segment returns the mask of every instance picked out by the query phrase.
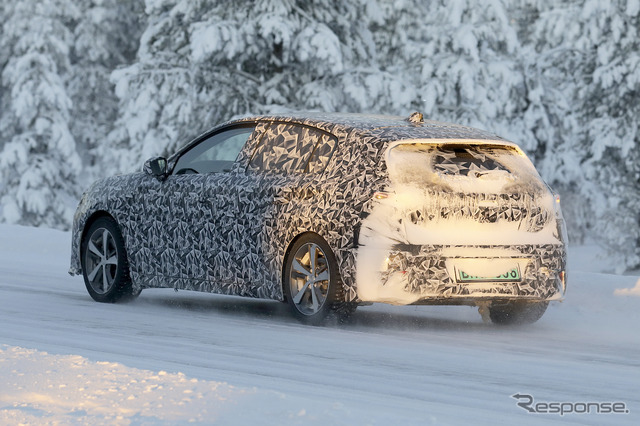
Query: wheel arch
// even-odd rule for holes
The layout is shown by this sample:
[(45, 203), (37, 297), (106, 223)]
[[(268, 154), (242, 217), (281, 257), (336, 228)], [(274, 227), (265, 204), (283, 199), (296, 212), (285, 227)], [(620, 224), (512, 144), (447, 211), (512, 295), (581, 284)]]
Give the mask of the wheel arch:
[(127, 247), (127, 239), (120, 224), (114, 216), (105, 210), (100, 209), (95, 211), (86, 218), (83, 225), (80, 233), (80, 237), (78, 241), (78, 253), (77, 251), (78, 258), (78, 262), (81, 272), (83, 267), (82, 264), (82, 250), (83, 242), (89, 229), (98, 219), (103, 218), (109, 218), (113, 220), (118, 228), (122, 236), (124, 243), (126, 252), (128, 252)]
[[(82, 245), (82, 241), (84, 241), (86, 234), (88, 230), (94, 222), (100, 218), (105, 217), (110, 218), (115, 221), (119, 228), (120, 226), (115, 218), (111, 214), (104, 210), (97, 210), (89, 216), (86, 219), (82, 229), (80, 240), (80, 250)], [(120, 228), (121, 233), (123, 231)], [(78, 254), (81, 255), (81, 253)]]

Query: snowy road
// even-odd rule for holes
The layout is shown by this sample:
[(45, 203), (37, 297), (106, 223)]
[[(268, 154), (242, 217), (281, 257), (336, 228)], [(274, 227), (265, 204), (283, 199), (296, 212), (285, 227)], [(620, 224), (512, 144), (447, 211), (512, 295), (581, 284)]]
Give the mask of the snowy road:
[[(21, 419), (47, 421), (76, 419), (96, 421), (116, 402), (105, 397), (103, 411), (82, 411), (82, 417), (72, 417), (72, 409), (56, 411), (40, 400), (20, 400), (17, 389), (35, 385), (33, 366), (48, 362), (59, 367), (55, 381), (66, 380), (73, 384), (77, 373), (65, 375), (63, 354), (84, 357), (86, 371), (95, 371), (94, 383), (100, 382), (98, 361), (121, 364), (111, 378), (144, 376), (142, 371), (178, 373), (217, 389), (218, 397), (203, 391), (200, 403), (219, 414), (199, 421), (275, 424), (329, 423), (356, 424), (447, 424), (469, 422), (485, 424), (539, 423), (639, 424), (640, 412), (640, 287), (614, 296), (616, 289), (634, 289), (640, 277), (599, 274), (607, 262), (595, 259), (595, 248), (580, 248), (571, 253), (568, 296), (564, 303), (551, 305), (543, 319), (532, 326), (507, 328), (484, 324), (473, 307), (395, 307), (380, 305), (359, 308), (352, 323), (344, 326), (311, 327), (298, 324), (280, 303), (167, 290), (147, 290), (133, 303), (113, 305), (95, 303), (88, 296), (81, 278), (68, 276), (69, 234), (58, 231), (0, 225), (0, 422)], [(529, 394), (538, 402), (623, 402), (629, 414), (529, 414), (510, 395)], [(167, 404), (142, 421), (135, 409), (124, 412), (119, 421), (124, 424), (176, 422)], [(80, 392), (66, 397), (79, 403), (84, 395)], [(28, 357), (21, 348), (38, 350)]]

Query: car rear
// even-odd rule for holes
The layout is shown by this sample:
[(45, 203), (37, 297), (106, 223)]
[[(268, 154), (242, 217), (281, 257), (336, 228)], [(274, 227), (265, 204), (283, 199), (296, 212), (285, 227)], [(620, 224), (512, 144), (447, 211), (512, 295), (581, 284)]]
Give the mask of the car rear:
[(390, 143), (385, 155), (389, 184), (385, 191), (374, 193), (372, 205), (361, 225), (356, 267), (358, 296), (362, 301), (401, 304), (477, 304), (482, 301), (515, 300), (544, 301), (561, 299), (565, 291), (565, 230), (558, 199), (543, 181), (526, 155), (514, 144), (502, 141), (413, 139)]

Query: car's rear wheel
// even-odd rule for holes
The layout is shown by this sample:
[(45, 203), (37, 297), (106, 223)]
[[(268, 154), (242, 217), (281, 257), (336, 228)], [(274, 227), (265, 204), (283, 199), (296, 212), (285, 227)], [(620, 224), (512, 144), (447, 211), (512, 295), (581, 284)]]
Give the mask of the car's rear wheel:
[(495, 302), (490, 305), (489, 310), (489, 314), (491, 319), (494, 324), (506, 325), (521, 324), (531, 324), (539, 320), (545, 312), (549, 302), (506, 301), (504, 302)]
[(291, 248), (287, 257), (283, 276), (285, 296), (295, 316), (303, 322), (314, 325), (322, 324), (330, 316), (335, 316), (341, 321), (345, 320), (355, 309), (356, 305), (344, 301), (344, 294), (336, 260), (334, 255), (328, 244), (322, 238), (315, 234), (306, 234), (296, 241)]
[(88, 292), (93, 299), (99, 302), (112, 303), (133, 298), (137, 296), (140, 292), (133, 292), (129, 271), (128, 261), (121, 232), (115, 220), (110, 217), (100, 217), (92, 223), (83, 238), (81, 248), (81, 258), (84, 281)]

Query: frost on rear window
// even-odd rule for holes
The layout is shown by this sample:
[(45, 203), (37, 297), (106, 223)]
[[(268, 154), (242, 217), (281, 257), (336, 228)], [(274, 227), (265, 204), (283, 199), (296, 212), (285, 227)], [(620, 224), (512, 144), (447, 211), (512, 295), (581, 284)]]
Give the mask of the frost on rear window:
[(444, 190), (448, 189), (466, 192), (497, 192), (514, 183), (525, 184), (539, 181), (538, 175), (530, 161), (513, 147), (502, 145), (480, 144), (432, 144), (408, 143), (397, 145), (390, 150), (387, 163), (392, 182), (398, 184), (439, 186)]
[[(432, 165), (434, 171), (449, 175), (477, 176), (479, 174), (499, 170), (508, 172), (505, 166), (498, 162), (495, 157), (495, 150), (488, 149), (480, 150), (476, 148), (458, 147), (439, 147), (434, 149)], [(490, 151), (492, 155), (488, 155)]]

